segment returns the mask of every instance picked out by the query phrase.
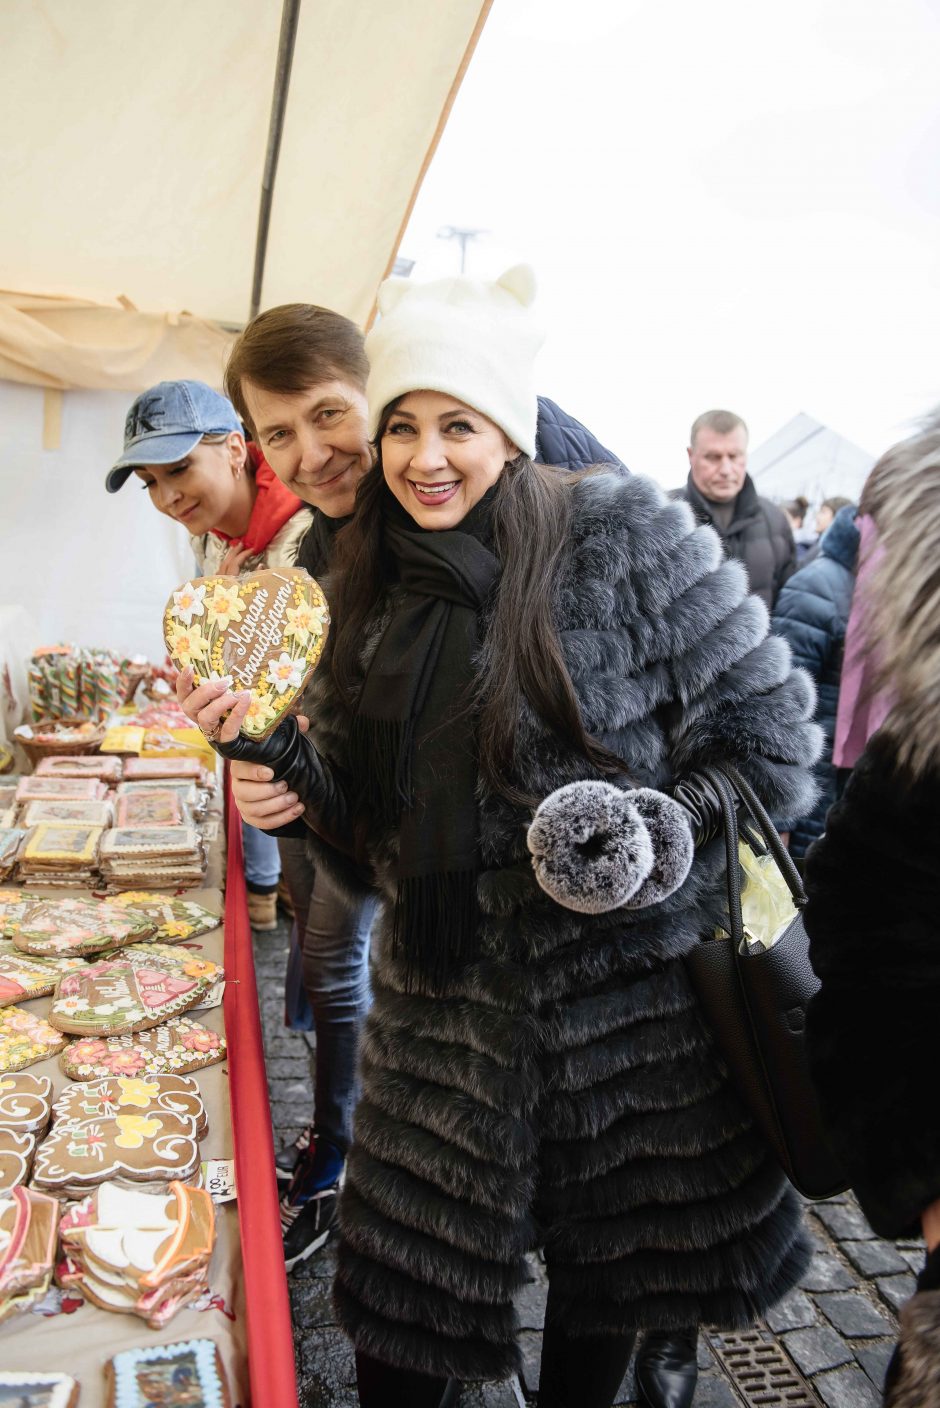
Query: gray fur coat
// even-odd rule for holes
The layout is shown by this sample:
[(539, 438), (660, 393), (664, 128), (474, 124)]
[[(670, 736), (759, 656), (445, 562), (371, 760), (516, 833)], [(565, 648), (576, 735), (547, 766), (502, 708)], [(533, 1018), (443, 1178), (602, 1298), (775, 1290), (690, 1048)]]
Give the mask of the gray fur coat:
[[(409, 994), (381, 922), (373, 936), (374, 1000), (362, 1047), (362, 1089), (341, 1209), (341, 1239), (335, 1296), (341, 1322), (360, 1348), (387, 1362), (465, 1379), (506, 1377), (519, 1366), (513, 1296), (525, 1279), (525, 1253), (541, 1245), (570, 1332), (618, 1334), (638, 1326), (745, 1325), (793, 1285), (806, 1260), (799, 1205), (735, 1094), (705, 1028), (680, 959), (721, 913), (723, 842), (703, 848), (680, 891), (653, 907), (588, 916), (559, 908), (535, 884), (524, 837), (531, 816), (480, 786), (482, 957), (455, 977), (444, 997)], [(586, 727), (624, 760), (635, 783), (663, 789), (704, 760), (734, 760), (777, 816), (803, 815), (813, 800), (809, 768), (818, 750), (812, 684), (790, 666), (789, 647), (769, 634), (766, 608), (748, 590), (742, 565), (724, 561), (716, 534), (645, 479), (604, 473), (576, 483), (574, 525), (557, 592), (557, 624)], [(591, 772), (523, 708), (517, 735), (516, 778), (538, 797)], [(308, 700), (313, 736), (323, 758), (343, 768), (350, 720), (325, 669), (319, 671)], [(369, 859), (384, 895), (395, 897), (395, 834), (369, 837)], [(315, 836), (313, 849), (338, 880), (354, 883), (354, 869)]]

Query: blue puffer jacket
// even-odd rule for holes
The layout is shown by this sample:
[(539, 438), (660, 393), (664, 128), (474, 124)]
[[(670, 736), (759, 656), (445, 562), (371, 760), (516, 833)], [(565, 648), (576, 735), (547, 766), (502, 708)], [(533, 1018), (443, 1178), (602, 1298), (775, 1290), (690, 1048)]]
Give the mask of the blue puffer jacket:
[(540, 463), (576, 470), (599, 464), (626, 469), (619, 458), (600, 444), (587, 428), (548, 398), (539, 397), (535, 460)]
[(852, 504), (841, 508), (822, 539), (818, 555), (785, 583), (775, 604), (771, 628), (790, 642), (795, 664), (809, 671), (816, 684), (818, 697), (815, 719), (823, 728), (825, 743), (823, 754), (814, 771), (821, 795), (812, 814), (794, 823), (790, 845), (792, 855), (802, 857), (810, 843), (823, 833), (827, 811), (836, 799), (836, 771), (831, 762), (843, 659), (844, 641), (853, 593), (860, 535), (855, 523), (856, 509)]

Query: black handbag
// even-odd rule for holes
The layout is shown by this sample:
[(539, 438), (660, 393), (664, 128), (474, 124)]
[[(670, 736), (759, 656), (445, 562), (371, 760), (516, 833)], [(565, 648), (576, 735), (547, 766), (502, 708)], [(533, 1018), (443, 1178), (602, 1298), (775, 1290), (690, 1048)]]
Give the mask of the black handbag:
[[(849, 1185), (842, 1164), (828, 1142), (816, 1092), (811, 1079), (805, 1036), (806, 1009), (820, 984), (809, 962), (808, 938), (800, 912), (807, 898), (798, 872), (764, 807), (745, 778), (734, 768), (725, 764), (700, 769), (720, 798), (725, 840), (730, 937), (703, 939), (684, 960), (704, 1014), (729, 1068), (730, 1074), (792, 1185), (807, 1198), (820, 1200), (845, 1190)], [(738, 803), (749, 816), (786, 881), (799, 912), (771, 949), (749, 947), (742, 916)]]

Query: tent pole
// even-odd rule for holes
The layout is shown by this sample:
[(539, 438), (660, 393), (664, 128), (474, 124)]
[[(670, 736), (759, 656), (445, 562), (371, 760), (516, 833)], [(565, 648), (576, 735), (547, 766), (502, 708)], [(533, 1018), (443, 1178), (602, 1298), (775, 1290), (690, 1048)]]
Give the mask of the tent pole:
[(299, 18), (301, 0), (283, 0), (280, 33), (266, 155), (262, 181), (256, 242), (249, 318), (253, 319), (258, 314), (260, 306), (275, 180), (285, 119), (291, 70)]

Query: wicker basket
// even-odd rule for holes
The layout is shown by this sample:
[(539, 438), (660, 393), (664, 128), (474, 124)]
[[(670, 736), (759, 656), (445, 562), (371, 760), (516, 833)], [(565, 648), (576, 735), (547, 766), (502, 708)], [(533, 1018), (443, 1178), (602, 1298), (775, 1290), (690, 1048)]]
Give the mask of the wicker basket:
[(55, 724), (75, 726), (94, 722), (94, 727), (77, 739), (50, 740), (46, 741), (30, 740), (15, 734), (16, 742), (20, 745), (34, 768), (43, 758), (75, 756), (96, 753), (106, 733), (106, 725), (86, 718), (76, 717), (44, 718), (31, 726), (36, 733)]

